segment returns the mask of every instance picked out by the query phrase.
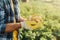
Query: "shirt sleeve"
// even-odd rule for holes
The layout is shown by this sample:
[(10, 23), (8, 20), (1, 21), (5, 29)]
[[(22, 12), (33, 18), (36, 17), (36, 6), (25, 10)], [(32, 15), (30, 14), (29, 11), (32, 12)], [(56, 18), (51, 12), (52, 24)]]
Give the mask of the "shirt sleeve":
[(4, 24), (5, 20), (4, 18), (5, 14), (2, 1), (0, 1), (0, 33), (3, 32), (5, 32), (6, 25), (5, 22)]
[(21, 15), (20, 14), (20, 9), (19, 0), (14, 0), (13, 3), (14, 5), (14, 9), (16, 16), (17, 21), (19, 19)]

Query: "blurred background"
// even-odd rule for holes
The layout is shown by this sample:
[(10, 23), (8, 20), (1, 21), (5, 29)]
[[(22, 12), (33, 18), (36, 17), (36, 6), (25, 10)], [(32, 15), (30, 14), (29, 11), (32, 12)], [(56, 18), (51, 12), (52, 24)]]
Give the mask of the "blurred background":
[[(32, 30), (28, 30), (21, 28), (20, 31), (20, 39), (23, 40), (60, 40), (60, 0), (19, 0), (20, 11), (20, 15), (24, 18), (28, 18), (28, 17), (33, 15), (37, 15), (41, 16), (43, 21), (42, 24), (41, 28), (36, 29), (31, 31)], [(37, 25), (37, 27), (38, 27), (38, 26)]]

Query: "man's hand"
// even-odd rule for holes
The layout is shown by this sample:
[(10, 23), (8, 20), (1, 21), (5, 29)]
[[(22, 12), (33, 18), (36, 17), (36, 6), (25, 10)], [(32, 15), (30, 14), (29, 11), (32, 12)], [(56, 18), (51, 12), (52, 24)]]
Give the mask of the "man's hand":
[(22, 18), (21, 16), (19, 19), (19, 22), (23, 22), (24, 20), (23, 16)]
[(26, 18), (25, 20), (22, 16), (21, 18), (20, 16), (19, 21), (21, 23), (21, 27), (25, 29), (29, 29), (26, 25)]
[(27, 26), (26, 21), (26, 20), (22, 22), (21, 21), (21, 26), (22, 28), (30, 30), (30, 27)]

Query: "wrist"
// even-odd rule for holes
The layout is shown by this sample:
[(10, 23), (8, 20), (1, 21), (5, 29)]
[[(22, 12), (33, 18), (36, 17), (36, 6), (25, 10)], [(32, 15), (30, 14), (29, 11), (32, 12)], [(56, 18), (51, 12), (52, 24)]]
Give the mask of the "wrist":
[(21, 23), (17, 23), (19, 29), (20, 27), (21, 29)]

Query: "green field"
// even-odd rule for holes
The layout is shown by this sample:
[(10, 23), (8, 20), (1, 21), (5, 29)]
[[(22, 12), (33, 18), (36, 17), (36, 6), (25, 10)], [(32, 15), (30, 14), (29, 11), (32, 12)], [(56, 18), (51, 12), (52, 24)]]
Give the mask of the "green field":
[[(47, 3), (40, 0), (30, 0), (30, 2), (28, 3), (24, 2), (20, 2), (20, 6), (21, 16), (25, 18), (29, 17), (31, 15), (35, 14), (41, 16), (43, 19), (42, 28), (36, 29), (37, 30), (32, 30), (32, 31), (24, 29), (20, 29), (20, 39), (23, 40), (55, 40), (56, 35), (57, 36), (60, 37), (60, 8), (52, 3)], [(54, 37), (54, 35), (55, 35), (55, 36)]]

